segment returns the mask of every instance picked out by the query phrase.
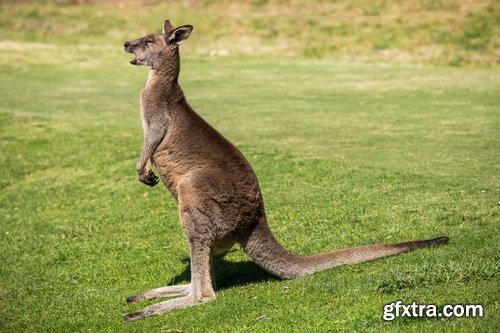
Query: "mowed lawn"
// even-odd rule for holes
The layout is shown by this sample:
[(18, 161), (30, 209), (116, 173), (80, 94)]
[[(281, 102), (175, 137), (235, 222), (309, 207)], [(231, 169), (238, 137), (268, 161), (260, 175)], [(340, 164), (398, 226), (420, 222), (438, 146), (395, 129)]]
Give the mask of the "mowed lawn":
[[(279, 281), (258, 268), (237, 248), (216, 261), (217, 299), (207, 304), (132, 323), (122, 323), (121, 315), (141, 309), (152, 302), (127, 305), (126, 297), (154, 287), (189, 281), (187, 245), (180, 229), (175, 201), (162, 184), (150, 189), (136, 180), (135, 165), (142, 142), (138, 95), (146, 80), (147, 69), (129, 66), (130, 55), (122, 53), (121, 46), (60, 46), (31, 43), (3, 42), (0, 54), (1, 197), (0, 201), (0, 332), (377, 332), (493, 332), (499, 330), (500, 72), (496, 69), (473, 69), (247, 57), (216, 57), (186, 56), (182, 60), (181, 84), (191, 105), (243, 151), (259, 176), (271, 228), (284, 247), (299, 254), (309, 254), (357, 245), (449, 236), (450, 244), (378, 261), (334, 269), (292, 281)], [(382, 320), (383, 305), (397, 301), (433, 304), (483, 304), (485, 318), (416, 319), (403, 317), (387, 323)]]

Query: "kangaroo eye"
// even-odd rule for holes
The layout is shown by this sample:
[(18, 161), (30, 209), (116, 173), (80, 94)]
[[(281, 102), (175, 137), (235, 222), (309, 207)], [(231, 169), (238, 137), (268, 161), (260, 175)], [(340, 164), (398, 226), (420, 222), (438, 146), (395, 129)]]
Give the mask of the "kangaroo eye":
[(150, 39), (148, 39), (144, 41), (146, 42), (144, 43), (154, 43), (154, 40)]

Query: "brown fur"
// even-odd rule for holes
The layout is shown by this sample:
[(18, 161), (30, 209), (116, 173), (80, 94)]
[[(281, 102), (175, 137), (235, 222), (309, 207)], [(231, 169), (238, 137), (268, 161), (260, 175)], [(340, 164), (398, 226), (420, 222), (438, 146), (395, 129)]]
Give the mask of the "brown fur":
[(215, 298), (214, 285), (211, 257), (229, 250), (235, 243), (240, 243), (246, 252), (257, 264), (273, 274), (285, 279), (295, 278), (344, 264), (351, 264), (398, 254), (414, 249), (447, 242), (447, 238), (392, 244), (382, 244), (362, 246), (309, 256), (299, 256), (286, 251), (272, 235), (267, 223), (262, 196), (257, 179), (250, 165), (241, 152), (204, 120), (189, 106), (177, 81), (180, 67), (178, 45), (186, 39), (192, 30), (192, 26), (182, 26), (174, 29), (168, 20), (164, 22), (164, 34), (150, 35), (125, 43), (125, 51), (137, 55), (130, 63), (137, 65), (146, 65), (151, 67), (147, 83), (141, 94), (141, 100), (144, 134), (144, 143), (137, 165), (139, 181), (151, 186), (155, 186), (159, 179), (152, 171), (151, 164), (155, 165), (161, 179), (178, 202), (181, 224), (189, 244), (191, 260), (191, 284), (153, 289), (142, 294), (128, 298), (129, 302), (162, 297), (182, 297), (152, 305), (139, 312), (124, 316), (124, 320), (128, 321), (159, 314), (178, 308), (186, 307)]

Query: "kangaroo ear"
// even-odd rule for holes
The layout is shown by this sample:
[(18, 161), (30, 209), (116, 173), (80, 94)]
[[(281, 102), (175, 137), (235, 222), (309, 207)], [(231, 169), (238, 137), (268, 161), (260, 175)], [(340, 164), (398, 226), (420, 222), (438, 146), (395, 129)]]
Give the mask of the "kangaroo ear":
[(165, 20), (164, 23), (163, 30), (163, 34), (167, 34), (171, 32), (171, 31), (175, 29), (174, 28), (172, 25), (169, 20)]
[(193, 29), (194, 28), (190, 25), (186, 25), (175, 28), (172, 32), (171, 32), (167, 39), (167, 41), (171, 44), (180, 44), (184, 42), (186, 40)]

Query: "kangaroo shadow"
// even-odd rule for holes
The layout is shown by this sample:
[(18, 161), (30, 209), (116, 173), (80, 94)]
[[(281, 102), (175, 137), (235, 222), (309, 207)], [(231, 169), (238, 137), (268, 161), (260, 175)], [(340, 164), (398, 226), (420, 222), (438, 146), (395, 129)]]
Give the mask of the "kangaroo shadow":
[[(216, 289), (219, 290), (227, 289), (238, 286), (267, 281), (280, 280), (278, 278), (261, 268), (252, 261), (238, 262), (233, 262), (225, 260), (224, 257), (215, 257), (213, 261)], [(176, 284), (182, 281), (190, 281), (191, 275), (189, 256), (181, 261), (186, 263), (185, 269), (180, 273), (173, 277), (170, 284)]]

